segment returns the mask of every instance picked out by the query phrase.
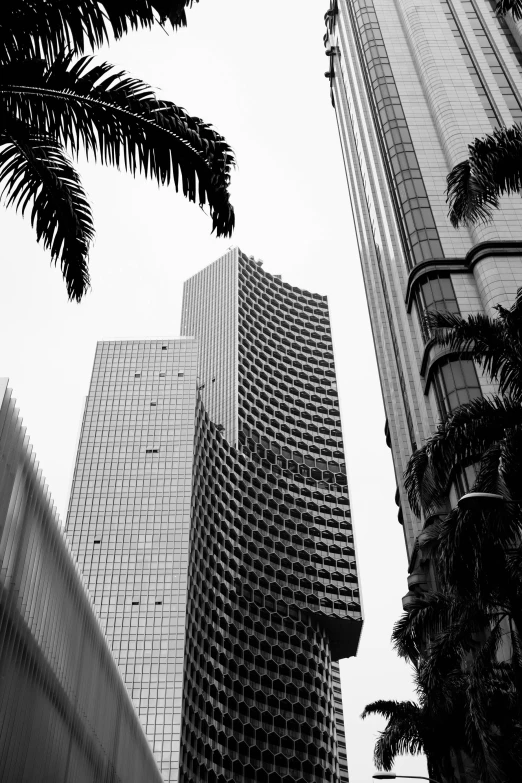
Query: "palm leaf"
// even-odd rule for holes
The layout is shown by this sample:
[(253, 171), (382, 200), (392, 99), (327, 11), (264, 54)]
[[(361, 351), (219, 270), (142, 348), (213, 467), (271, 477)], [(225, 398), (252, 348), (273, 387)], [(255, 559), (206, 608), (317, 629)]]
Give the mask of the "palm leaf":
[(380, 734), (375, 746), (374, 755), (375, 764), (378, 769), (391, 770), (397, 755), (422, 753), (425, 749), (422, 734), (422, 709), (413, 702), (401, 702), (380, 700), (366, 706), (361, 716), (363, 718), (376, 714), (386, 718), (388, 723), (385, 729)]
[(234, 213), (229, 201), (228, 190), (233, 157), (230, 149), (222, 137), (206, 125), (170, 102), (157, 100), (150, 86), (121, 72), (117, 72), (107, 63), (93, 65), (93, 57), (85, 57), (73, 64), (70, 56), (58, 58), (50, 67), (35, 68), (21, 81), (17, 76), (16, 64), (0, 69), (0, 105), (4, 113), (23, 118), (40, 134), (53, 137), (76, 154), (83, 147), (88, 156), (103, 163), (123, 167), (134, 175), (138, 172), (155, 179), (160, 184), (174, 184), (177, 190), (181, 181), (182, 194), (202, 207), (208, 204), (217, 236), (230, 236), (234, 225)]
[(451, 603), (448, 596), (439, 592), (426, 592), (418, 595), (412, 602), (408, 609), (395, 624), (392, 636), (392, 643), (398, 655), (417, 665), (422, 655), (426, 650), (427, 640), (432, 639), (439, 635), (448, 623), (448, 619), (450, 612)]
[(508, 393), (522, 400), (522, 310), (521, 297), (517, 294), (517, 298), (510, 311), (498, 307), (499, 315), (495, 320), (483, 314), (471, 315), (466, 319), (452, 313), (444, 312), (429, 312), (426, 317), (426, 323), (438, 345), (448, 348), (453, 351), (472, 355), (474, 360), (494, 381), (498, 382), (500, 394)]
[(2, 7), (2, 24), (0, 28), (0, 62), (7, 62), (13, 59), (43, 57), (50, 61), (65, 51), (72, 51), (78, 54), (84, 53), (87, 49), (97, 48), (108, 42), (111, 36), (118, 39), (130, 31), (142, 27), (149, 28), (156, 24), (168, 24), (174, 29), (187, 24), (185, 10), (198, 0), (84, 0), (80, 3), (67, 0), (4, 0)]
[(504, 16), (510, 12), (511, 12), (515, 21), (520, 21), (522, 18), (522, 4), (521, 0), (498, 0), (496, 7), (496, 11), (498, 15)]
[(410, 718), (419, 714), (420, 709), (418, 705), (411, 701), (401, 702), (390, 700), (378, 700), (366, 705), (360, 718), (364, 719), (369, 716), (377, 714), (389, 720), (396, 719)]
[(486, 222), (492, 218), (493, 209), (499, 207), (499, 198), (505, 194), (518, 193), (522, 186), (522, 126), (515, 125), (509, 128), (501, 127), (481, 139), (476, 139), (469, 147), (469, 158), (453, 168), (447, 179), (447, 198), (449, 205), (449, 214), (452, 224), (457, 227), (462, 224), (471, 224), (482, 221)]
[(447, 493), (449, 483), (456, 468), (477, 459), (494, 443), (504, 437), (508, 429), (522, 425), (522, 407), (518, 400), (505, 395), (477, 398), (457, 408), (449, 417), (440, 423), (435, 434), (419, 449), (411, 457), (404, 475), (405, 487), (412, 510), (420, 516), (421, 507), (427, 512), (436, 505), (442, 503)]
[(0, 181), (3, 185), (2, 196), (7, 206), (13, 206), (23, 214), (31, 207), (31, 223), (36, 231), (37, 240), (50, 250), (52, 260), (60, 265), (70, 299), (80, 300), (89, 285), (89, 277), (87, 267), (88, 252), (94, 233), (90, 208), (78, 175), (62, 148), (55, 141), (26, 132), (0, 138)]
[(515, 506), (509, 505), (518, 511), (518, 516), (520, 519), (520, 503), (517, 502), (521, 499), (522, 453), (522, 424), (514, 425), (508, 429), (502, 443), (502, 453), (501, 462), (499, 468), (499, 477), (502, 491), (501, 494), (508, 500), (513, 500)]
[(502, 605), (509, 587), (510, 578), (506, 558), (506, 549), (512, 548), (520, 526), (517, 517), (507, 505), (503, 508), (478, 511), (472, 510), (462, 510), (457, 506), (440, 525), (440, 535), (437, 551), (437, 573), (444, 585), (448, 586), (465, 600), (478, 602), (484, 609)]

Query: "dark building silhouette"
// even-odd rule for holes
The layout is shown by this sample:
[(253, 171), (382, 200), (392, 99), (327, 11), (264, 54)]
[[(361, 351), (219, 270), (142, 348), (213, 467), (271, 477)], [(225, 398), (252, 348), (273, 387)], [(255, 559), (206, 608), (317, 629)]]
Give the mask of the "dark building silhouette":
[(52, 500), (5, 379), (0, 379), (0, 781), (7, 783), (161, 783), (161, 777), (135, 712), (68, 547)]

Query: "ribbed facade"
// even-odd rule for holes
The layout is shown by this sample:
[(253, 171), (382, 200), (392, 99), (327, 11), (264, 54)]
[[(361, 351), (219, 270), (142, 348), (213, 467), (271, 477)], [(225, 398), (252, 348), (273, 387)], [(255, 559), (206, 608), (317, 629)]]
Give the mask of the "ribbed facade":
[(501, 124), (510, 125), (522, 118), (522, 61), (520, 25), (496, 17), (492, 0), (333, 0), (326, 15), (325, 39), (331, 95), (339, 127), (387, 417), (386, 435), (393, 454), (398, 487), (397, 501), (408, 550), (411, 554), (422, 523), (411, 514), (404, 494), (402, 476), (410, 455), (431, 433), (439, 420), (457, 405), (492, 389), (467, 357), (457, 357), (434, 347), (422, 324), (427, 309), (449, 310), (466, 316), (476, 311), (492, 314), (495, 304), (510, 305), (522, 280), (522, 209), (519, 198), (505, 198), (492, 223), (454, 230), (447, 217), (446, 178), (452, 167), (467, 157), (467, 144)]
[(12, 396), (5, 379), (0, 379), (0, 781), (8, 783), (161, 783), (161, 777), (94, 610), (63, 534), (63, 530)]
[[(199, 340), (209, 376), (201, 372), (201, 400), (197, 414), (180, 781), (255, 782), (348, 780), (337, 659), (356, 653), (361, 626), (361, 613), (327, 303), (323, 297), (287, 285), (235, 249), (186, 283), (182, 323)], [(237, 432), (237, 445), (228, 441), (220, 418), (212, 420), (223, 404), (211, 385), (221, 362), (213, 353), (212, 310), (194, 296), (194, 289), (211, 290), (211, 281), (218, 281), (212, 302), (237, 319), (235, 373), (229, 373), (231, 393), (237, 380), (237, 419), (226, 420), (230, 433)], [(225, 302), (220, 300), (223, 283), (233, 275)]]

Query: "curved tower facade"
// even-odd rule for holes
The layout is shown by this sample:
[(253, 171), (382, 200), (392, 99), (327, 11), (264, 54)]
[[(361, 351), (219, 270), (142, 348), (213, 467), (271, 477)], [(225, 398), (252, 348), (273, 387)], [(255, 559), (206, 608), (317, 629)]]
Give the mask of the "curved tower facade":
[(362, 621), (327, 301), (324, 297), (297, 289), (262, 271), (261, 266), (236, 248), (185, 283), (181, 333), (199, 341), (199, 373), (191, 531), (180, 766), (180, 780), (217, 782), (346, 781), (347, 771), (337, 661), (356, 652)]

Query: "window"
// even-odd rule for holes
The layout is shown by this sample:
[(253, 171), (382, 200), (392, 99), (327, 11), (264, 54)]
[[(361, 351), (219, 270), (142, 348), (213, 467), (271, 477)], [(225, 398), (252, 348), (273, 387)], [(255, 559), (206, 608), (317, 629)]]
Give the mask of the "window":
[(433, 380), (439, 411), (441, 418), (445, 417), (461, 405), (482, 396), (482, 393), (473, 361), (468, 359), (445, 358), (436, 367)]
[(429, 311), (447, 311), (454, 314), (461, 314), (455, 294), (451, 277), (449, 273), (433, 273), (424, 278), (418, 289), (416, 298), (418, 311), (423, 337), (426, 342), (430, 339), (431, 335), (424, 322), (425, 315)]

